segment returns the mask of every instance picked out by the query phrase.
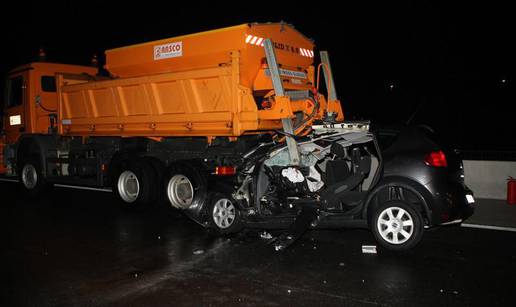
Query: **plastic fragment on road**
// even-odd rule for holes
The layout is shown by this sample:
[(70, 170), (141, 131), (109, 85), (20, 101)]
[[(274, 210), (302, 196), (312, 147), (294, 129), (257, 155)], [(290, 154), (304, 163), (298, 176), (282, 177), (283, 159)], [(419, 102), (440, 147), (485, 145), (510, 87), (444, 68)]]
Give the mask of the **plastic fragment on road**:
[(196, 249), (198, 250), (194, 250), (193, 253), (195, 255), (199, 255), (204, 253), (204, 250), (200, 249)]
[(269, 233), (265, 231), (264, 231), (260, 233), (260, 238), (265, 239), (267, 240), (272, 239), (272, 235)]
[(365, 254), (376, 254), (377, 252), (377, 250), (375, 245), (362, 245), (362, 253)]

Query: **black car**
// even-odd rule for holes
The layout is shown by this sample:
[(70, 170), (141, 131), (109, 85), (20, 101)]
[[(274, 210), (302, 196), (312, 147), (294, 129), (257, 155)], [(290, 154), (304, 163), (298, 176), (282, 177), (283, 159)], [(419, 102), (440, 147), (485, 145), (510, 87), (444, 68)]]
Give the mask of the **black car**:
[(288, 229), (276, 239), (275, 246), (279, 251), (291, 244), (309, 228), (325, 228), (368, 227), (382, 246), (394, 250), (405, 250), (414, 247), (421, 239), (425, 228), (464, 220), (473, 213), (473, 193), (465, 186), (462, 162), (457, 154), (438, 145), (433, 139), (431, 132), (426, 129), (414, 128), (398, 131), (380, 130), (375, 133), (371, 132), (368, 123), (346, 123), (342, 124), (314, 126), (312, 135), (297, 139), (300, 161), (296, 166), (291, 163), (291, 153), (284, 143), (264, 143), (244, 155), (231, 189), (217, 191), (212, 193), (207, 204), (192, 207), (187, 213), (191, 218), (224, 234), (236, 232), (244, 228), (271, 229)]
[[(458, 150), (442, 145), (434, 131), (428, 126), (376, 129), (375, 134), (379, 142), (383, 157), (383, 174), (380, 186), (389, 186), (383, 197), (388, 200), (392, 199), (401, 200), (416, 207), (422, 214), (425, 228), (441, 225), (452, 224), (459, 224), (474, 213), (474, 201), (473, 192), (466, 186), (462, 159)], [(376, 238), (381, 240), (381, 234), (374, 231)]]

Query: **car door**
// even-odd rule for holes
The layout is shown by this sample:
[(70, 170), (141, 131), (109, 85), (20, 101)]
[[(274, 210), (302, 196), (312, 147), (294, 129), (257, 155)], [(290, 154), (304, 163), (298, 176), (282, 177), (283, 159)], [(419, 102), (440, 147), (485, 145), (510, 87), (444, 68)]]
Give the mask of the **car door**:
[(4, 124), (6, 136), (6, 142), (9, 144), (15, 143), (21, 134), (25, 132), (27, 128), (26, 91), (27, 90), (28, 72), (24, 71), (9, 76), (7, 80), (5, 100), (5, 114), (4, 118), (5, 124)]

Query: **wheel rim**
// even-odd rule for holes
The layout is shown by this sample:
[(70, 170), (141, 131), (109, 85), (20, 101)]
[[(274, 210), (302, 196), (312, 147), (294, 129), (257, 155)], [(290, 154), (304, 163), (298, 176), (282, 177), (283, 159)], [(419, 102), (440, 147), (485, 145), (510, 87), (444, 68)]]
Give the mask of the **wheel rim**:
[(382, 239), (386, 241), (391, 244), (399, 245), (404, 243), (412, 237), (414, 230), (414, 221), (412, 216), (405, 210), (399, 207), (390, 207), (383, 210), (380, 214), (377, 223), (377, 229)]
[(27, 189), (33, 189), (36, 187), (38, 178), (37, 172), (35, 168), (32, 164), (27, 164), (23, 167), (22, 172), (22, 181), (24, 185)]
[(118, 184), (118, 188), (119, 194), (124, 201), (128, 203), (132, 203), (136, 201), (139, 195), (140, 190), (140, 186), (139, 181), (136, 175), (131, 171), (124, 171), (119, 177)]
[(183, 209), (189, 208), (193, 202), (194, 194), (194, 189), (192, 183), (189, 178), (183, 175), (174, 175), (169, 181), (167, 188), (167, 195), (169, 200), (173, 207)]
[(224, 198), (220, 198), (214, 205), (212, 213), (213, 219), (218, 228), (225, 229), (230, 227), (234, 223), (236, 216), (236, 209), (230, 199)]

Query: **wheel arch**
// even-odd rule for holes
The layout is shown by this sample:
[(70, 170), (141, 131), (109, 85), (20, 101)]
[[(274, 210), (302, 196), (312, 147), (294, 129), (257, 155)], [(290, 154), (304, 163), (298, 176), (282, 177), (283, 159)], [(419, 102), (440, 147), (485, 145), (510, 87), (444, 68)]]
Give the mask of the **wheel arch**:
[(18, 141), (16, 147), (16, 157), (15, 161), (16, 161), (17, 168), (20, 168), (22, 163), (25, 158), (33, 156), (37, 156), (41, 164), (42, 171), (42, 175), (46, 178), (48, 174), (47, 171), (46, 159), (49, 154), (49, 148), (56, 148), (57, 143), (55, 137), (47, 135), (22, 135)]
[(432, 226), (433, 222), (432, 217), (432, 211), (431, 196), (424, 186), (417, 182), (405, 177), (391, 176), (382, 179), (371, 192), (367, 196), (362, 214), (362, 218), (369, 221), (369, 217), (371, 216), (371, 210), (378, 205), (374, 201), (384, 190), (393, 187), (399, 187), (411, 192), (420, 200), (423, 217), (427, 220), (429, 224), (428, 226)]

